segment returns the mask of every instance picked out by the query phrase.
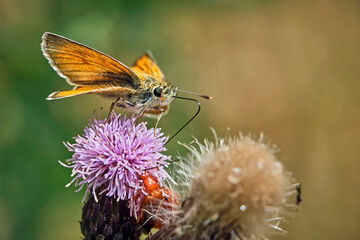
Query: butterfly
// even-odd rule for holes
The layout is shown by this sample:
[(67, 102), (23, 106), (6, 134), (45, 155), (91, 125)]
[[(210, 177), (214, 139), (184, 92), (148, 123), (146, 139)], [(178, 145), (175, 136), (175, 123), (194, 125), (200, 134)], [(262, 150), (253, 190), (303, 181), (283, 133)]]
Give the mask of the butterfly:
[(110, 112), (112, 111), (115, 106), (122, 108), (130, 112), (136, 113), (140, 116), (157, 117), (157, 123), (162, 116), (168, 112), (170, 103), (176, 98), (182, 98), (177, 96), (178, 91), (194, 94), (207, 99), (211, 99), (211, 97), (204, 95), (181, 90), (167, 82), (163, 73), (149, 50), (136, 60), (132, 67), (128, 67), (119, 61), (99, 51), (59, 35), (53, 33), (45, 32), (42, 37), (41, 49), (44, 55), (48, 60), (53, 69), (62, 77), (66, 79), (67, 83), (75, 87), (71, 90), (52, 92), (47, 98), (47, 100), (61, 99), (80, 95), (91, 94), (96, 94), (114, 99)]

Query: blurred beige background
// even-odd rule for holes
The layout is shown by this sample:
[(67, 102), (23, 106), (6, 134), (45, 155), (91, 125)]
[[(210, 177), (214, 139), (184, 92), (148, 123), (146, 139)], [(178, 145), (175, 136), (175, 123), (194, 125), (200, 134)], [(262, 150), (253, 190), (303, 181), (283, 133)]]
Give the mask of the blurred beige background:
[[(213, 101), (202, 100), (202, 113), (169, 146), (169, 153), (187, 153), (176, 142), (190, 142), (192, 134), (200, 139), (213, 137), (208, 127), (213, 127), (223, 137), (230, 127), (230, 134), (262, 132), (281, 149), (279, 156), (285, 165), (303, 185), (301, 211), (281, 225), (289, 234), (273, 239), (359, 239), (360, 209), (360, 108), (360, 3), (356, 1), (315, 0), (311, 1), (212, 1), (156, 2), (136, 1), (132, 3), (117, 2), (47, 1), (40, 0), (22, 1), (2, 0), (0, 7), (0, 98), (1, 102), (0, 132), (1, 167), (0, 178), (0, 239), (79, 239), (80, 230), (77, 221), (80, 217), (82, 193), (73, 193), (74, 188), (65, 189), (64, 185), (70, 180), (70, 172), (60, 167), (57, 161), (71, 157), (61, 143), (80, 133), (95, 109), (109, 106), (110, 102), (96, 96), (86, 96), (46, 103), (45, 98), (51, 91), (71, 89), (49, 66), (39, 50), (42, 32), (49, 31), (57, 33), (105, 52), (129, 65), (146, 49), (151, 49), (168, 80), (183, 89), (213, 95)], [(159, 123), (166, 133), (171, 134), (197, 110), (195, 105), (175, 100), (170, 113)]]

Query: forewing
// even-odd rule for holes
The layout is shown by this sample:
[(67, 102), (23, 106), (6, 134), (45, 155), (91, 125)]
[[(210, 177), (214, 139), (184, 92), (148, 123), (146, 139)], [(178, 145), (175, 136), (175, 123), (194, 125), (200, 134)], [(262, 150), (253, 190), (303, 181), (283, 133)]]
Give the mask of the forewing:
[(68, 83), (72, 85), (88, 85), (111, 84), (123, 87), (127, 87), (138, 88), (140, 81), (134, 72), (126, 66), (112, 57), (86, 46), (58, 35), (51, 33), (45, 33), (42, 38), (41, 48), (45, 56), (49, 61), (51, 65), (57, 72), (61, 76), (67, 79)]
[(165, 77), (159, 66), (157, 64), (155, 60), (150, 51), (148, 51), (146, 52), (136, 60), (132, 68), (130, 68), (136, 71), (134, 72), (138, 72), (139, 70), (153, 77), (159, 81), (165, 81)]

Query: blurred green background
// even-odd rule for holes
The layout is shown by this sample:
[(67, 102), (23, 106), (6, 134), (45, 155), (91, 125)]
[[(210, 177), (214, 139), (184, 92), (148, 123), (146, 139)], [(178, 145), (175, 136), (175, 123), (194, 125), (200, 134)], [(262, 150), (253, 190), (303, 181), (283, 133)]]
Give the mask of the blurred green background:
[[(0, 239), (79, 239), (80, 233), (79, 223), (83, 193), (74, 193), (74, 187), (64, 188), (70, 180), (70, 170), (60, 166), (57, 160), (64, 160), (72, 156), (61, 143), (81, 133), (94, 109), (109, 108), (110, 102), (97, 96), (83, 96), (57, 101), (45, 101), (46, 96), (56, 90), (64, 90), (72, 88), (52, 70), (40, 49), (41, 36), (46, 31), (57, 33), (107, 53), (129, 65), (146, 49), (151, 49), (169, 82), (184, 89), (212, 95), (215, 99), (211, 101), (202, 100), (202, 112), (168, 147), (170, 154), (186, 152), (176, 141), (190, 142), (192, 134), (200, 139), (213, 137), (208, 127), (214, 127), (220, 136), (224, 136), (229, 126), (231, 134), (244, 133), (264, 134), (282, 150), (279, 154), (285, 165), (303, 185), (302, 211), (281, 226), (290, 233), (273, 239), (359, 239), (360, 209), (360, 11), (359, 1), (328, 1), (324, 0), (304, 1), (281, 0), (173, 1), (90, 1), (0, 0), (0, 220)], [(169, 113), (159, 124), (170, 135), (196, 111), (195, 104), (175, 100)]]

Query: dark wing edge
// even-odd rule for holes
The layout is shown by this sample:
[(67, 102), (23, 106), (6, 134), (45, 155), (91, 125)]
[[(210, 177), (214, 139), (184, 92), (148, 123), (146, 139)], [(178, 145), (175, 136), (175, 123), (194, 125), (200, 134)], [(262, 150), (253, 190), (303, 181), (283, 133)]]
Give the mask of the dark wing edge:
[[(109, 82), (117, 82), (122, 83), (126, 80), (127, 85), (132, 85), (132, 87), (137, 88), (141, 83), (138, 77), (132, 70), (122, 63), (108, 55), (96, 50), (92, 48), (72, 40), (56, 34), (48, 32), (45, 32), (42, 37), (41, 49), (44, 55), (49, 62), (52, 67), (58, 74), (60, 76), (66, 80), (68, 84), (78, 86), (76, 85), (81, 85), (72, 80), (71, 77), (67, 76), (66, 75), (57, 64), (52, 57), (49, 51), (58, 51), (55, 47), (48, 46), (50, 41), (54, 44), (60, 46), (64, 46), (64, 43), (74, 44), (80, 48), (83, 48), (91, 52), (91, 51), (95, 52), (106, 59), (111, 63), (112, 67), (119, 71), (105, 71), (101, 73), (103, 77), (105, 73), (105, 76), (110, 79)], [(79, 58), (85, 59), (80, 53), (76, 56)], [(108, 67), (102, 64), (103, 69), (106, 70)]]

